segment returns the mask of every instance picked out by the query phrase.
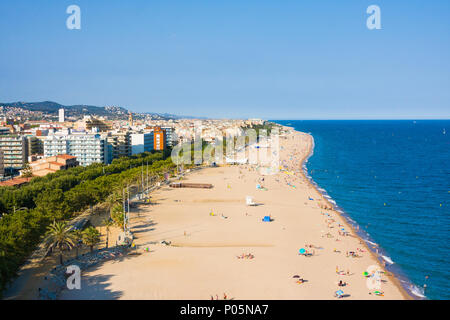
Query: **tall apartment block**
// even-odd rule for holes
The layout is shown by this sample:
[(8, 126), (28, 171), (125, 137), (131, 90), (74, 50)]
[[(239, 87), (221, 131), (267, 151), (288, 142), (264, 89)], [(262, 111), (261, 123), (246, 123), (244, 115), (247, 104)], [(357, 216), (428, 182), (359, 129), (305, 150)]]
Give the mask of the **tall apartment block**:
[(170, 127), (161, 127), (162, 130), (165, 131), (165, 140), (167, 147), (173, 147), (174, 137), (174, 128)]
[(26, 136), (26, 137), (28, 141), (27, 146), (28, 144), (28, 152), (27, 150), (28, 156), (35, 155), (41, 155), (44, 153), (43, 144), (42, 140), (34, 136)]
[(129, 131), (119, 131), (117, 132), (112, 132), (108, 133), (106, 140), (108, 144), (112, 145), (112, 158), (118, 158), (132, 155), (131, 135)]
[(62, 108), (61, 107), (58, 111), (58, 119), (60, 123), (65, 122), (65, 110)]
[(99, 134), (69, 134), (67, 135), (54, 135), (48, 136), (44, 143), (44, 156), (49, 157), (64, 154), (68, 154), (76, 157), (82, 167), (95, 163), (108, 163), (110, 159), (108, 159), (108, 153), (106, 139)]
[(145, 152), (150, 152), (155, 149), (154, 148), (154, 133), (152, 130), (151, 132), (143, 133), (137, 133), (131, 134), (131, 141), (132, 155), (137, 154)]
[(155, 127), (153, 132), (154, 140), (154, 150), (156, 150), (160, 151), (165, 149), (166, 147), (166, 140), (165, 142), (166, 136), (165, 131), (158, 127)]
[(28, 153), (28, 140), (25, 136), (15, 135), (2, 135), (0, 138), (0, 149), (3, 151), (4, 169), (9, 169), (18, 170), (22, 169), (27, 161)]
[(0, 179), (3, 179), (4, 177), (4, 165), (3, 152), (0, 148)]

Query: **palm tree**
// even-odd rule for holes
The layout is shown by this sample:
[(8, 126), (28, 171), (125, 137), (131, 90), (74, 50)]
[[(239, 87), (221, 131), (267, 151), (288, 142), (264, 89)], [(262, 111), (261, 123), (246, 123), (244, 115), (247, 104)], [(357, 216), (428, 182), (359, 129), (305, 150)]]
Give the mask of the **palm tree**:
[(109, 240), (109, 236), (110, 226), (111, 228), (114, 224), (110, 217), (109, 219), (104, 219), (103, 222), (104, 226), (105, 224), (106, 230), (106, 248), (108, 248)]
[(111, 217), (112, 211), (114, 206), (117, 204), (121, 204), (122, 202), (122, 196), (121, 192), (117, 191), (113, 191), (113, 193), (108, 197), (106, 202), (108, 206), (108, 208), (110, 215), (110, 219)]
[(89, 227), (83, 231), (83, 241), (86, 245), (90, 247), (90, 251), (93, 252), (93, 248), (96, 244), (100, 242), (100, 233), (96, 228), (91, 226), (92, 227)]
[(54, 221), (47, 229), (47, 238), (45, 242), (47, 249), (51, 249), (58, 248), (60, 255), (60, 264), (63, 265), (63, 255), (62, 253), (64, 249), (71, 249), (75, 244), (75, 238), (73, 234), (70, 230), (70, 227), (64, 222), (58, 222)]
[(81, 230), (77, 229), (72, 232), (74, 236), (75, 242), (76, 254), (76, 258), (78, 258), (79, 254), (79, 247), (83, 246), (82, 245), (83, 233)]
[(111, 217), (115, 225), (122, 229), (124, 228), (124, 210), (121, 204), (116, 204), (112, 209)]

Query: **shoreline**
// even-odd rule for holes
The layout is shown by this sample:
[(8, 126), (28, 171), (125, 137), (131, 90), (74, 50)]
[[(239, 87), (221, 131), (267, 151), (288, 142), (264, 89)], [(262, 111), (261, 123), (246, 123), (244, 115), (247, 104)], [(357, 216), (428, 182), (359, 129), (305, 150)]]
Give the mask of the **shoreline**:
[[(292, 127), (280, 125), (285, 129), (286, 127), (290, 131), (307, 135), (311, 138), (312, 142), (308, 151), (308, 154), (303, 157), (300, 162), (301, 174), (307, 183), (307, 185), (315, 190), (320, 196), (323, 201), (332, 208), (332, 212), (341, 217), (346, 227), (352, 231), (354, 235), (371, 255), (375, 259), (380, 263), (380, 256), (372, 250), (364, 238), (359, 235), (360, 231), (355, 229), (353, 225), (349, 221), (350, 216), (340, 209), (337, 204), (333, 204), (325, 195), (329, 194), (323, 189), (325, 192), (320, 191), (319, 186), (308, 173), (306, 166), (309, 158), (313, 157), (315, 145), (314, 137), (309, 133), (298, 131)], [(400, 280), (394, 272), (387, 270), (386, 266), (382, 265), (381, 267), (385, 273), (391, 274), (394, 285), (398, 288), (405, 300), (420, 300), (412, 296), (402, 284)], [(359, 227), (358, 223), (353, 220), (355, 224)], [(380, 246), (376, 244), (378, 248)]]

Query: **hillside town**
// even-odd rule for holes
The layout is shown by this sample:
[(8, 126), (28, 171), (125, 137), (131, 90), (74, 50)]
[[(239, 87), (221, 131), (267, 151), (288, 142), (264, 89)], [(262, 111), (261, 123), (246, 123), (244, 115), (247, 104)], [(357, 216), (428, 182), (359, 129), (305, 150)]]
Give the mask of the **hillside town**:
[[(84, 114), (78, 117), (74, 116), (67, 117), (65, 109), (60, 107), (56, 120), (49, 117), (44, 117), (41, 111), (31, 111), (23, 112), (23, 108), (18, 109), (16, 114), (12, 113), (11, 108), (5, 109), (1, 108), (0, 113), (0, 186), (15, 186), (28, 182), (31, 177), (39, 176), (77, 166), (87, 166), (94, 163), (110, 164), (115, 158), (126, 157), (145, 152), (161, 151), (186, 141), (193, 140), (195, 135), (207, 142), (212, 143), (216, 137), (229, 135), (238, 136), (242, 135), (245, 127), (264, 124), (263, 120), (258, 119), (240, 120), (231, 119), (227, 120), (197, 119), (174, 119), (146, 116), (129, 112), (126, 116), (118, 120), (116, 116), (112, 117), (101, 115)], [(123, 113), (120, 108), (109, 107), (105, 110), (118, 110)]]

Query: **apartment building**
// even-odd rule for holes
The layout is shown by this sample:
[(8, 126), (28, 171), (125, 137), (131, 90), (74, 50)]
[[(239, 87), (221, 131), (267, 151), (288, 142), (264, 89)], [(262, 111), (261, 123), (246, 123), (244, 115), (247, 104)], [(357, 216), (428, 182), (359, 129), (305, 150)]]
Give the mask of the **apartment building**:
[(27, 142), (28, 152), (27, 152), (29, 156), (34, 155), (42, 155), (44, 152), (43, 141), (37, 137), (35, 136), (26, 136), (26, 137), (28, 141)]
[(0, 148), (0, 179), (3, 179), (4, 177), (4, 165), (3, 152)]
[(137, 154), (145, 152), (150, 152), (154, 150), (154, 133), (152, 130), (151, 132), (141, 133), (135, 133), (131, 134), (131, 145), (132, 155)]
[(117, 131), (115, 132), (109, 132), (106, 139), (107, 143), (112, 146), (112, 158), (116, 158), (128, 156), (132, 155), (131, 135), (130, 131)]
[(28, 140), (26, 137), (19, 135), (2, 135), (0, 138), (0, 148), (3, 153), (4, 169), (13, 170), (17, 170), (21, 169), (27, 161), (28, 153)]
[(12, 132), (10, 132), (10, 128), (8, 127), (0, 127), (0, 135), (8, 135)]
[(153, 149), (159, 151), (164, 150), (166, 147), (166, 135), (164, 130), (163, 130), (159, 127), (155, 127), (153, 131), (154, 140), (153, 145), (154, 143)]
[(109, 159), (106, 138), (98, 134), (75, 134), (55, 135), (57, 134), (48, 136), (44, 142), (44, 156), (49, 157), (63, 154), (67, 154), (76, 157), (81, 166), (86, 166), (95, 163), (109, 163), (111, 159)]
[(169, 147), (173, 147), (175, 139), (175, 135), (174, 128), (172, 127), (168, 127), (164, 126), (166, 127), (161, 127), (161, 128), (165, 133), (165, 142), (168, 148)]

